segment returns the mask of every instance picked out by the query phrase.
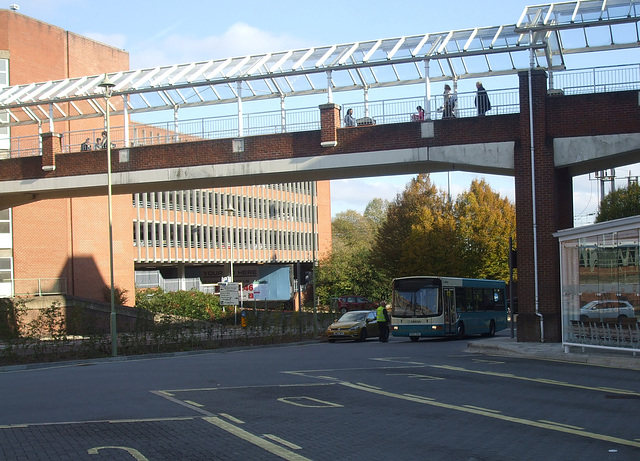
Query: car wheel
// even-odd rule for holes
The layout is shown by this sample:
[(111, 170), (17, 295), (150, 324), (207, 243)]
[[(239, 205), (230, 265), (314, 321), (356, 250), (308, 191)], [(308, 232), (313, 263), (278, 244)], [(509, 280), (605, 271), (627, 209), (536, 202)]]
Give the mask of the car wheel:
[(347, 311), (347, 309), (343, 307), (343, 308), (340, 309), (340, 314), (345, 314)]
[(458, 324), (456, 337), (459, 339), (463, 339), (465, 336), (465, 329), (464, 324), (463, 322), (459, 322)]
[(366, 328), (362, 328), (360, 331), (359, 338), (358, 336), (358, 341), (365, 341), (367, 338), (367, 333)]
[(329, 339), (328, 342), (333, 343), (337, 342), (336, 341), (335, 339)]
[(418, 342), (419, 338), (418, 336), (411, 336), (410, 339), (413, 342)]
[(628, 318), (627, 316), (623, 314), (624, 315), (619, 315), (618, 318), (618, 323), (620, 323), (624, 321)]
[(586, 323), (588, 321), (588, 317), (586, 315), (582, 315), (580, 316), (580, 320), (582, 323)]

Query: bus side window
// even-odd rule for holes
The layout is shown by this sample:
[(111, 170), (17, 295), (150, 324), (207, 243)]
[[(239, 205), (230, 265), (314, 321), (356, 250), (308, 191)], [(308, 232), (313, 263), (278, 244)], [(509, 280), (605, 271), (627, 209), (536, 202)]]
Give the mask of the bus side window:
[(456, 287), (455, 290), (456, 307), (456, 311), (459, 313), (466, 311), (466, 298), (465, 291), (464, 289), (460, 287)]

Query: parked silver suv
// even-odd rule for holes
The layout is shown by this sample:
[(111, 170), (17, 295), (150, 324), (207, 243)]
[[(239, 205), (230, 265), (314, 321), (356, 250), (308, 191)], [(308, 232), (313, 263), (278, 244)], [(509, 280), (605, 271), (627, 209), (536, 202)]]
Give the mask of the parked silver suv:
[(580, 320), (584, 322), (590, 320), (621, 320), (627, 318), (633, 318), (635, 315), (633, 306), (628, 301), (608, 300), (602, 300), (598, 301), (592, 301), (588, 303), (580, 309)]

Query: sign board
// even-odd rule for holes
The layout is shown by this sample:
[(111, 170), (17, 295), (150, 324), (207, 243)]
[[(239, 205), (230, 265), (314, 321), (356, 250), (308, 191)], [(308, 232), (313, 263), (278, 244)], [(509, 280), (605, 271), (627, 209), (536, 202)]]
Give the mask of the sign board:
[(266, 300), (268, 292), (268, 283), (264, 282), (256, 281), (252, 281), (254, 282), (243, 286), (242, 297), (243, 301), (251, 301)]
[(235, 306), (239, 304), (239, 298), (240, 284), (236, 283), (226, 283), (220, 285), (220, 301), (221, 305), (231, 305)]

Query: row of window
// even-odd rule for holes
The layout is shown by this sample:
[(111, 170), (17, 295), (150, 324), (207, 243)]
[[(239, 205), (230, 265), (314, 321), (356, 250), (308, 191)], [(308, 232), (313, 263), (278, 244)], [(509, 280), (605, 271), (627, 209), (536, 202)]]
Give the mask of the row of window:
[(187, 224), (137, 222), (133, 223), (134, 246), (147, 247), (201, 248), (214, 249), (225, 249), (233, 247), (235, 249), (261, 249), (299, 251), (312, 251), (313, 245), (313, 234), (309, 232), (301, 232), (295, 231), (217, 227), (213, 226), (194, 226)]
[[(301, 203), (301, 198), (310, 196), (310, 187), (292, 187), (290, 193), (297, 194), (298, 201), (268, 197), (261, 197), (257, 195), (265, 195), (266, 186), (253, 186), (251, 194), (231, 194), (222, 192), (218, 190), (196, 190), (165, 192), (143, 193), (133, 194), (133, 206), (144, 209), (156, 209), (182, 211), (219, 215), (234, 214), (238, 217), (245, 218), (276, 219), (300, 222), (312, 222), (312, 208), (309, 199), (303, 201), (308, 203)], [(298, 185), (309, 185), (312, 183), (294, 183)]]
[(504, 290), (492, 288), (483, 288), (455, 287), (455, 294), (456, 310), (460, 312), (497, 311), (505, 311), (506, 307), (505, 305)]

